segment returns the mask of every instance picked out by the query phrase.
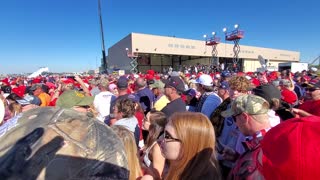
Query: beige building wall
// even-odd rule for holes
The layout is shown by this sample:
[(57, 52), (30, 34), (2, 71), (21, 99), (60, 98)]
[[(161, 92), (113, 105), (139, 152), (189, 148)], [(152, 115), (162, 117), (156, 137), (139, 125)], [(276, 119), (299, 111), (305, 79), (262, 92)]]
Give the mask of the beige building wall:
[[(135, 52), (139, 54), (151, 54), (150, 58), (151, 60), (151, 65), (160, 65), (158, 66), (170, 65), (173, 61), (170, 55), (177, 55), (185, 57), (185, 56), (200, 57), (196, 60), (182, 61), (182, 64), (194, 64), (198, 63), (203, 64), (209, 64), (211, 55), (212, 47), (208, 46), (205, 46), (205, 41), (187, 39), (144, 34), (136, 33), (132, 33), (108, 49), (108, 57), (109, 67), (116, 66), (123, 69), (130, 69), (130, 60), (126, 54), (125, 48), (129, 48), (129, 52)], [(261, 66), (258, 60), (258, 56), (262, 56), (264, 59), (268, 59), (269, 61), (268, 65), (277, 66), (281, 62), (299, 62), (300, 58), (300, 52), (267, 48), (248, 46), (242, 45), (240, 40), (240, 52), (238, 56), (239, 58), (244, 59), (244, 71), (256, 71), (257, 68)], [(229, 42), (228, 44), (224, 43), (217, 44), (218, 57), (233, 58), (234, 55), (233, 50), (233, 43)], [(174, 60), (173, 65), (176, 65), (178, 61)], [(163, 55), (161, 61), (161, 55)]]

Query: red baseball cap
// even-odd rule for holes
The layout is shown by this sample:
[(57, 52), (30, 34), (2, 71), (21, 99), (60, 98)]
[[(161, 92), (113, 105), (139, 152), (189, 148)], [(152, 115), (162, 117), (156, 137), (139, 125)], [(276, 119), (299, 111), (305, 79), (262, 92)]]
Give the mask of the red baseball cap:
[(316, 179), (320, 177), (320, 173), (319, 169), (320, 165), (320, 117), (316, 116), (308, 116), (310, 117), (297, 118), (291, 119), (283, 122), (271, 129), (265, 136), (261, 143), (261, 145), (263, 152), (263, 165), (262, 169), (265, 179), (276, 180), (290, 179), (291, 180)]
[(281, 92), (281, 99), (286, 102), (290, 104), (292, 104), (296, 103), (296, 102), (298, 98), (296, 94), (294, 94), (296, 93), (285, 88), (283, 88)]

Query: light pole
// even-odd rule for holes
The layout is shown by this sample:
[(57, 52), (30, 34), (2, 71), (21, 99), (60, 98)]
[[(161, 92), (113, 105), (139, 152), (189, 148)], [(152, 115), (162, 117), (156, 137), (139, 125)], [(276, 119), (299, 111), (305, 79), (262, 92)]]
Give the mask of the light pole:
[(104, 72), (108, 73), (107, 68), (108, 70), (108, 64), (106, 59), (105, 46), (104, 39), (103, 24), (102, 19), (101, 8), (101, 4), (100, 0), (98, 0), (98, 11), (99, 15), (100, 27), (101, 36), (102, 46), (102, 61), (101, 65)]
[(236, 72), (239, 60), (238, 56), (240, 51), (240, 47), (239, 42), (244, 36), (244, 31), (240, 30), (239, 29), (239, 24), (235, 24), (234, 26), (235, 30), (227, 32), (227, 28), (223, 28), (223, 32), (225, 33), (225, 40), (228, 41), (232, 41), (234, 42), (233, 53), (234, 51), (233, 63), (233, 67)]
[(205, 45), (208, 46), (212, 46), (212, 50), (211, 55), (212, 53), (212, 59), (211, 63), (212, 65), (217, 67), (219, 66), (218, 53), (217, 49), (216, 48), (217, 46), (220, 42), (220, 38), (218, 37), (216, 37), (216, 32), (212, 32), (212, 37), (208, 37), (207, 35), (202, 36), (205, 38)]

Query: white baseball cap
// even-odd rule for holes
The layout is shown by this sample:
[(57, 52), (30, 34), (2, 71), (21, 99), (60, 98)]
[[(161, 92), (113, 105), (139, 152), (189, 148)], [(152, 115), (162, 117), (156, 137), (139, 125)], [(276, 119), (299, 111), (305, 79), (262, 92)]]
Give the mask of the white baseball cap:
[(192, 82), (195, 83), (200, 84), (206, 86), (211, 86), (213, 85), (213, 81), (211, 76), (207, 74), (202, 74), (201, 76), (194, 81)]

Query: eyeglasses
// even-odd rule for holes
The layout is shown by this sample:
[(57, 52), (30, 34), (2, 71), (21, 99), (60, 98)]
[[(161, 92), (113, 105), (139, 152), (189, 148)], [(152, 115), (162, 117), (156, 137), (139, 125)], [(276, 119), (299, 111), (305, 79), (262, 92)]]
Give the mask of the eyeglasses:
[(174, 142), (182, 142), (180, 139), (174, 138), (166, 131), (164, 131), (164, 132), (159, 138), (159, 140), (165, 142), (163, 143)]
[(234, 122), (237, 122), (237, 116), (241, 115), (243, 113), (240, 113), (232, 116)]

